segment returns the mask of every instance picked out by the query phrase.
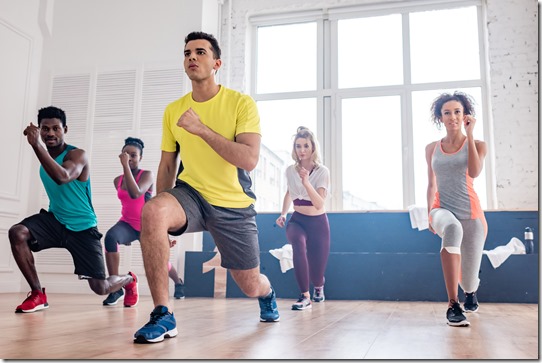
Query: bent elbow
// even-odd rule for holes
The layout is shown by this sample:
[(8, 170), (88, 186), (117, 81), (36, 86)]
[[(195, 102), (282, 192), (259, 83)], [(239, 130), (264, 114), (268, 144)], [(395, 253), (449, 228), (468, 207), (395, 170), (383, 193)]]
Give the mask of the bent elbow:
[(249, 172), (253, 171), (257, 166), (258, 162), (258, 159), (254, 159), (256, 160), (250, 160), (245, 164), (243, 169), (244, 169)]
[(468, 173), (469, 177), (474, 178), (478, 177), (481, 173), (481, 169), (478, 169), (474, 170), (469, 170)]
[(69, 177), (67, 176), (65, 177), (52, 177), (53, 181), (58, 185), (63, 185), (69, 183), (71, 181)]

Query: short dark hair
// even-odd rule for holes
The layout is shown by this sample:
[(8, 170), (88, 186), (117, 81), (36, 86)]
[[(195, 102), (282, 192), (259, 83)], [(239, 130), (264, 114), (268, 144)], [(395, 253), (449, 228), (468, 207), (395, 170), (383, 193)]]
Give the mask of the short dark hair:
[(45, 119), (51, 119), (55, 118), (60, 120), (64, 128), (66, 125), (66, 116), (65, 112), (61, 109), (57, 107), (52, 106), (48, 106), (39, 110), (38, 113), (37, 118), (38, 126), (40, 126), (42, 120)]
[(144, 142), (141, 139), (132, 137), (129, 137), (125, 139), (125, 144), (123, 147), (123, 148), (129, 145), (135, 146), (136, 147), (140, 150), (140, 154), (143, 155)]
[(431, 121), (439, 127), (441, 126), (442, 122), (441, 120), (442, 116), (442, 108), (444, 104), (450, 101), (456, 101), (462, 104), (463, 108), (463, 113), (466, 115), (470, 115), (475, 116), (474, 101), (472, 97), (465, 93), (456, 90), (453, 94), (443, 93), (436, 98), (433, 102), (431, 106)]
[(214, 59), (221, 59), (221, 50), (217, 40), (212, 34), (207, 33), (199, 31), (195, 31), (190, 33), (185, 37), (185, 46), (190, 41), (195, 40), (202, 39), (206, 40), (210, 42), (212, 51), (213, 51)]

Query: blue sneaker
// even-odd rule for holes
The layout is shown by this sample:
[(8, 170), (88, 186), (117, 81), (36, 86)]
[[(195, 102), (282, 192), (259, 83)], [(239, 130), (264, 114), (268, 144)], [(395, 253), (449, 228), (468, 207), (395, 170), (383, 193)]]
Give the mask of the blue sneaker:
[(134, 343), (155, 343), (163, 341), (166, 338), (171, 338), (177, 336), (178, 332), (176, 326), (176, 322), (173, 314), (168, 311), (167, 307), (159, 305), (151, 312), (149, 322), (146, 324), (134, 334)]
[(275, 322), (280, 320), (279, 312), (277, 308), (276, 297), (274, 289), (271, 286), (271, 293), (265, 297), (258, 298), (260, 307), (260, 322)]

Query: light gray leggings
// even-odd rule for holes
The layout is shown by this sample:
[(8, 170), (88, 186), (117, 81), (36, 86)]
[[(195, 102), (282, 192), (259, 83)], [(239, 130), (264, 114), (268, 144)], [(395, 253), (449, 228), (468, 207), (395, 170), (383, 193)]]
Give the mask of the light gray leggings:
[(446, 209), (436, 208), (430, 212), (431, 221), (431, 225), (435, 231), (442, 239), (441, 251), (445, 249), (452, 254), (461, 254), (461, 276), (460, 285), (464, 292), (474, 292), (478, 289), (479, 283), (479, 273), (484, 245), (487, 233), (486, 224), (484, 219), (461, 220), (457, 219), (455, 215)]

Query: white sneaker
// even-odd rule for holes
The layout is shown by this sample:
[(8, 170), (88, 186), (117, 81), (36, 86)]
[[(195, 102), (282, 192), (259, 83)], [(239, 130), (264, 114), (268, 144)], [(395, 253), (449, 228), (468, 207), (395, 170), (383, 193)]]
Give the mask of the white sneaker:
[(297, 301), (297, 302), (292, 305), (292, 310), (303, 310), (307, 309), (312, 308), (311, 301), (309, 300), (311, 299), (306, 297), (302, 294)]

